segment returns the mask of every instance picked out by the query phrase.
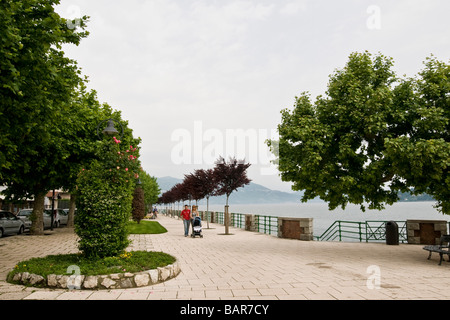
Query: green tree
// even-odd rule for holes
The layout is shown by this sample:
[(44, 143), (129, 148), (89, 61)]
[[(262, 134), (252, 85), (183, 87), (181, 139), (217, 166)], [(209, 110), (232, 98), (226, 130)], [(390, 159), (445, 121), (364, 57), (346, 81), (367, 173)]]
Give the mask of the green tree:
[(141, 186), (143, 190), (144, 194), (144, 202), (146, 206), (146, 210), (148, 211), (152, 209), (152, 205), (156, 203), (157, 203), (160, 192), (161, 191), (156, 179), (157, 178), (152, 176), (142, 169), (139, 174), (139, 178), (141, 181)]
[(0, 3), (0, 68), (0, 114), (3, 120), (0, 130), (0, 183), (8, 186), (7, 196), (12, 199), (20, 199), (26, 197), (34, 197), (35, 203), (33, 214), (33, 232), (42, 233), (43, 218), (42, 213), (45, 195), (47, 191), (60, 185), (61, 172), (57, 170), (69, 155), (64, 148), (64, 140), (60, 134), (64, 129), (64, 111), (68, 108), (78, 86), (84, 81), (75, 61), (65, 57), (60, 44), (67, 43), (78, 45), (81, 39), (87, 36), (87, 32), (82, 32), (88, 17), (82, 17), (79, 21), (78, 28), (74, 28), (55, 12), (53, 7), (60, 1), (44, 0), (5, 0)]
[(68, 225), (73, 227), (73, 221), (76, 198), (76, 185), (78, 174), (82, 168), (87, 168), (93, 160), (101, 160), (103, 156), (96, 151), (99, 146), (98, 142), (102, 137), (97, 135), (97, 129), (101, 132), (102, 128), (98, 126), (104, 124), (104, 120), (111, 118), (116, 120), (120, 130), (123, 126), (124, 131), (122, 140), (124, 145), (133, 145), (137, 147), (141, 140), (133, 137), (132, 131), (128, 126), (127, 121), (122, 120), (120, 111), (115, 111), (106, 103), (102, 104), (98, 101), (96, 91), (94, 90), (87, 92), (83, 86), (79, 92), (78, 96), (72, 102), (65, 115), (64, 129), (60, 134), (65, 142), (64, 147), (67, 152), (67, 157), (58, 170), (62, 174), (61, 187), (70, 192), (71, 196)]
[[(4, 169), (10, 168), (18, 161), (23, 161), (22, 155), (17, 154), (19, 148), (40, 137), (39, 133), (46, 132), (45, 126), (54, 120), (53, 115), (57, 114), (60, 104), (69, 101), (73, 88), (81, 82), (75, 61), (66, 58), (61, 50), (61, 43), (69, 43), (77, 45), (88, 33), (67, 26), (67, 21), (58, 15), (52, 7), (60, 1), (27, 0), (23, 1), (13, 0), (0, 1), (0, 115), (3, 121), (0, 130), (0, 181), (8, 177)], [(85, 27), (87, 17), (81, 17), (79, 25), (81, 30)]]
[(319, 197), (329, 203), (330, 210), (340, 206), (344, 208), (348, 203), (359, 204), (364, 211), (367, 203), (370, 209), (383, 209), (385, 204), (392, 204), (397, 201), (399, 191), (427, 192), (435, 197), (441, 210), (448, 214), (448, 193), (450, 180), (448, 176), (449, 150), (448, 123), (449, 119), (448, 66), (433, 59), (429, 61), (419, 79), (399, 80), (392, 70), (393, 60), (380, 54), (375, 57), (368, 52), (351, 54), (345, 67), (331, 75), (326, 96), (319, 96), (313, 104), (307, 92), (298, 97), (293, 110), (282, 110), (282, 122), (278, 127), (280, 142), (267, 141), (270, 148), (278, 147), (279, 157), (277, 161), (282, 180), (293, 182), (293, 191), (305, 190), (302, 201)]
[(450, 65), (440, 61), (432, 56), (425, 61), (425, 67), (419, 74), (419, 78), (404, 80), (396, 89), (401, 99), (397, 99), (402, 111), (397, 117), (399, 125), (405, 128), (406, 133), (398, 137), (386, 139), (386, 156), (391, 159), (393, 169), (403, 180), (404, 184), (414, 196), (425, 193), (432, 196), (437, 202), (437, 206), (444, 214), (450, 214), (450, 178), (449, 174), (450, 156)]

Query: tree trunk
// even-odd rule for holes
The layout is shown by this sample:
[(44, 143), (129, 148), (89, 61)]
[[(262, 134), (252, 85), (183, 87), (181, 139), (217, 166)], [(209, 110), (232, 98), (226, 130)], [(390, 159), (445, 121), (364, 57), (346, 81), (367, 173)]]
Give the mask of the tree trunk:
[(229, 209), (228, 203), (228, 199), (229, 195), (227, 195), (225, 210), (224, 215), (225, 234), (228, 235), (229, 233), (229, 216), (228, 207)]
[(207, 225), (207, 229), (209, 229), (209, 222), (210, 218), (209, 213), (209, 195), (207, 198), (207, 210), (206, 215)]
[(70, 201), (68, 217), (67, 227), (74, 227), (74, 218), (76, 203), (76, 196), (75, 194), (71, 193), (70, 197)]
[(44, 208), (44, 204), (46, 192), (36, 193), (35, 196), (33, 209), (32, 216), (32, 224), (30, 230), (30, 234), (35, 235), (43, 235), (44, 233), (44, 219), (43, 214)]

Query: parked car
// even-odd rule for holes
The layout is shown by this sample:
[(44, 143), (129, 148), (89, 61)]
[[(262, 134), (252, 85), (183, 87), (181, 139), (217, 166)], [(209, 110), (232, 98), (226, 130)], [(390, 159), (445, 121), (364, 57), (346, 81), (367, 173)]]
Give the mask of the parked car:
[[(55, 209), (55, 213), (53, 217), (53, 226), (54, 228), (58, 228), (60, 226), (61, 222), (60, 214), (59, 213), (58, 209)], [(51, 209), (49, 210), (44, 210), (44, 226), (47, 227), (47, 226), (50, 227), (51, 225)]]
[(32, 209), (21, 209), (18, 214), (17, 217), (21, 219), (24, 223), (25, 230), (30, 230), (32, 223), (32, 222), (30, 218), (32, 211)]
[[(33, 209), (23, 209), (19, 211), (18, 216), (24, 223), (25, 227), (25, 229), (30, 229), (32, 222), (30, 218)], [(43, 214), (44, 222), (44, 226), (43, 224), (44, 229), (47, 229), (51, 227), (51, 210), (44, 210), (44, 216)], [(55, 218), (54, 216), (54, 222), (53, 227), (58, 227), (60, 224), (60, 219), (59, 214), (58, 212)]]
[(16, 233), (19, 234), (23, 233), (24, 229), (25, 229), (24, 222), (19, 218), (12, 213), (8, 211), (0, 211), (0, 239), (3, 235), (14, 234)]
[(64, 209), (56, 209), (58, 212), (60, 220), (60, 224), (65, 225), (67, 225), (68, 219), (68, 208), (67, 211)]
[[(66, 220), (68, 221), (68, 219), (69, 209), (62, 209), (62, 210), (66, 216)], [(74, 213), (74, 219), (76, 216), (77, 210), (75, 208)], [(63, 225), (63, 218), (61, 218), (61, 222)], [(66, 223), (67, 225), (67, 222)]]

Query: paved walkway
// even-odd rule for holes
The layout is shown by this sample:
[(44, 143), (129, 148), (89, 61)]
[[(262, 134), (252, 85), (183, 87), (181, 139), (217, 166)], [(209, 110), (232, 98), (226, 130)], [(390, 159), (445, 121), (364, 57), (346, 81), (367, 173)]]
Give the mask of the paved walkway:
[(7, 273), (21, 260), (53, 254), (77, 252), (76, 236), (70, 228), (57, 229), (49, 235), (38, 236), (24, 235), (0, 238), (0, 300), (32, 299), (37, 300), (94, 300), (105, 299), (109, 300), (136, 299), (142, 300), (177, 299), (211, 299), (268, 300), (273, 299), (304, 300), (309, 299), (356, 300), (373, 299), (450, 299), (450, 263), (445, 262), (439, 267), (437, 254), (429, 260), (421, 245), (410, 245), (388, 246), (382, 243), (347, 243), (288, 240), (235, 228), (230, 228), (231, 235), (223, 235), (224, 226), (210, 223), (210, 229), (203, 228), (204, 238), (184, 238), (182, 221), (160, 215), (157, 220), (169, 231), (165, 234), (149, 235), (133, 235), (130, 250), (150, 250), (166, 252), (176, 257), (180, 263), (182, 272), (175, 278), (164, 283), (142, 288), (91, 291), (85, 290), (41, 289), (9, 284), (5, 281)]

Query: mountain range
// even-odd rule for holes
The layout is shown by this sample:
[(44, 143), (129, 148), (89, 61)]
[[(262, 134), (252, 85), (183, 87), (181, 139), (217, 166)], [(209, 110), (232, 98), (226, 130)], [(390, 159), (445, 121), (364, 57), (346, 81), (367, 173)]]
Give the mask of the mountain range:
[[(250, 182), (251, 183), (238, 189), (231, 194), (229, 198), (229, 203), (238, 204), (263, 204), (276, 203), (299, 202), (302, 196), (302, 192), (292, 192), (292, 193), (273, 190), (256, 183)], [(182, 182), (182, 179), (167, 176), (165, 177), (157, 178), (157, 182), (161, 190), (161, 194), (171, 189), (176, 184)], [(226, 201), (226, 195), (221, 196), (210, 197), (209, 202), (211, 204), (224, 204)]]
[[(229, 198), (229, 203), (238, 204), (260, 204), (291, 203), (293, 202), (300, 203), (303, 192), (284, 192), (276, 190), (273, 190), (256, 183), (250, 182), (251, 183), (238, 189), (231, 194)], [(165, 177), (157, 178), (157, 182), (161, 190), (161, 194), (171, 189), (174, 185), (183, 181), (184, 180), (168, 176), (167, 176)], [(399, 202), (410, 201), (435, 201), (432, 197), (426, 194), (414, 196), (408, 193), (399, 193)], [(221, 196), (210, 197), (209, 202), (211, 204), (222, 204), (226, 203), (226, 195)], [(308, 201), (319, 202), (324, 202), (318, 198)]]

